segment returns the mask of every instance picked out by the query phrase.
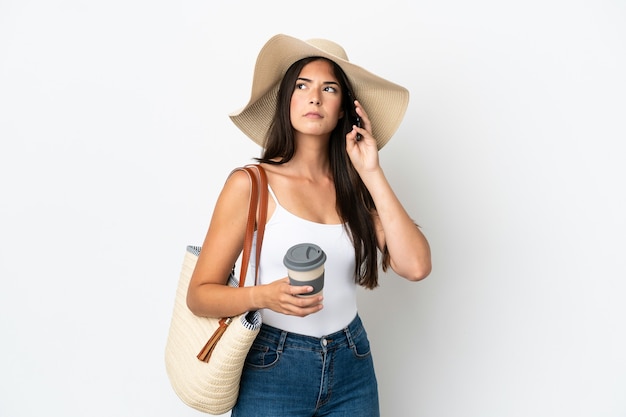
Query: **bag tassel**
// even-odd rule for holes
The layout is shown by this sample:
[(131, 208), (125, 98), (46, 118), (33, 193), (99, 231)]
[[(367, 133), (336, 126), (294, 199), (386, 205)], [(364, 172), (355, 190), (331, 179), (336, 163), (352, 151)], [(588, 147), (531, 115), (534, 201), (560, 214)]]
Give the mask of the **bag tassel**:
[(226, 330), (228, 326), (232, 321), (232, 318), (222, 318), (219, 322), (219, 326), (200, 352), (197, 356), (198, 359), (204, 362), (208, 363), (211, 355), (217, 343)]

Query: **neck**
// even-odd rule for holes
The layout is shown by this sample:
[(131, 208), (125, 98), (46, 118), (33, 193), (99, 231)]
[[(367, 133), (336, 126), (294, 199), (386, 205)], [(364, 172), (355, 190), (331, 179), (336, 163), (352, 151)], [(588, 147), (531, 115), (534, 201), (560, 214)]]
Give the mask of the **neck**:
[(327, 175), (330, 169), (330, 164), (328, 155), (329, 137), (323, 138), (318, 136), (298, 135), (296, 138), (296, 147), (295, 152), (289, 164), (303, 175), (307, 176), (307, 173), (316, 176), (322, 174)]

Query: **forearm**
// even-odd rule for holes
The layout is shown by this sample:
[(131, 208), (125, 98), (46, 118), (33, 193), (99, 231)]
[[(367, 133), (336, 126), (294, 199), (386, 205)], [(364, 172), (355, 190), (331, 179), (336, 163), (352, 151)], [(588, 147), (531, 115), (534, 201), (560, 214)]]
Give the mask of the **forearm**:
[(298, 297), (298, 295), (305, 294), (313, 290), (308, 286), (290, 286), (288, 278), (283, 278), (268, 284), (235, 288), (220, 284), (209, 283), (190, 288), (187, 299), (187, 303), (191, 311), (198, 316), (213, 317), (231, 317), (249, 311), (264, 309), (270, 309), (279, 313), (303, 317), (316, 312), (323, 308), (323, 296)]
[(189, 308), (195, 315), (205, 317), (231, 317), (245, 312), (259, 309), (261, 306), (256, 304), (254, 294), (256, 287), (248, 286), (240, 288), (219, 284), (213, 284), (207, 283), (194, 288), (190, 288), (187, 297), (187, 304)]

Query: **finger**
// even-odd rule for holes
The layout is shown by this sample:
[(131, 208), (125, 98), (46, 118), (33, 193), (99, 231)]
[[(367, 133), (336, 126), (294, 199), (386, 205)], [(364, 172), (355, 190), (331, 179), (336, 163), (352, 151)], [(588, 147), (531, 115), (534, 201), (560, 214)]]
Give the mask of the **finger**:
[(366, 111), (364, 109), (361, 104), (358, 100), (355, 100), (355, 110), (361, 119), (362, 123), (361, 124), (362, 127), (369, 131), (371, 126), (371, 123)]
[(296, 296), (305, 295), (312, 292), (315, 289), (311, 286), (303, 285), (302, 286), (298, 286), (290, 285), (290, 291), (291, 295)]
[(309, 294), (315, 289), (311, 286), (306, 285), (300, 286), (296, 286), (290, 285), (290, 290), (289, 291), (292, 298), (290, 301), (291, 304), (304, 308), (312, 306), (321, 303), (324, 297), (320, 294)]
[(353, 129), (347, 135), (346, 139), (355, 144), (368, 142), (366, 143), (376, 142), (371, 134), (366, 128), (362, 127), (353, 126)]
[[(354, 142), (355, 142), (361, 139), (358, 138), (359, 133), (358, 130), (359, 129), (356, 125), (352, 125), (352, 130), (346, 134), (346, 137), (347, 143)], [(361, 138), (362, 140), (362, 136), (361, 134)]]
[(316, 297), (310, 297), (302, 298), (298, 297), (297, 302), (291, 309), (292, 313), (291, 314), (303, 317), (314, 313), (319, 311), (324, 308), (320, 298)]

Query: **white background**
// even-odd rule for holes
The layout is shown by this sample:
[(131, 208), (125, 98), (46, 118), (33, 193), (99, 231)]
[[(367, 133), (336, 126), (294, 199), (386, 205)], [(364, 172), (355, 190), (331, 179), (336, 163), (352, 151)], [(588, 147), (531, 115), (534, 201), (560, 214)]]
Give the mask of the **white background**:
[(0, 416), (200, 416), (181, 402), (171, 389), (164, 370), (163, 353), (184, 245), (201, 243), (218, 193), (230, 169), (259, 156), (259, 149), (233, 126), (226, 115), (248, 102), (255, 56), (268, 37), (283, 32), (300, 38), (325, 37), (343, 44), (351, 60), (410, 89), (411, 101), (403, 125), (381, 153), (382, 164), (400, 199), (431, 241), (435, 271), (424, 282), (408, 283), (391, 274), (383, 277), (380, 290), (359, 292), (361, 312), (372, 340), (379, 381), (383, 416), (476, 417), (626, 416), (626, 219), (625, 165), (626, 67), (626, 3), (620, 0), (438, 1), (395, 1), (241, 2), (116, 0), (107, 2), (0, 0)]

